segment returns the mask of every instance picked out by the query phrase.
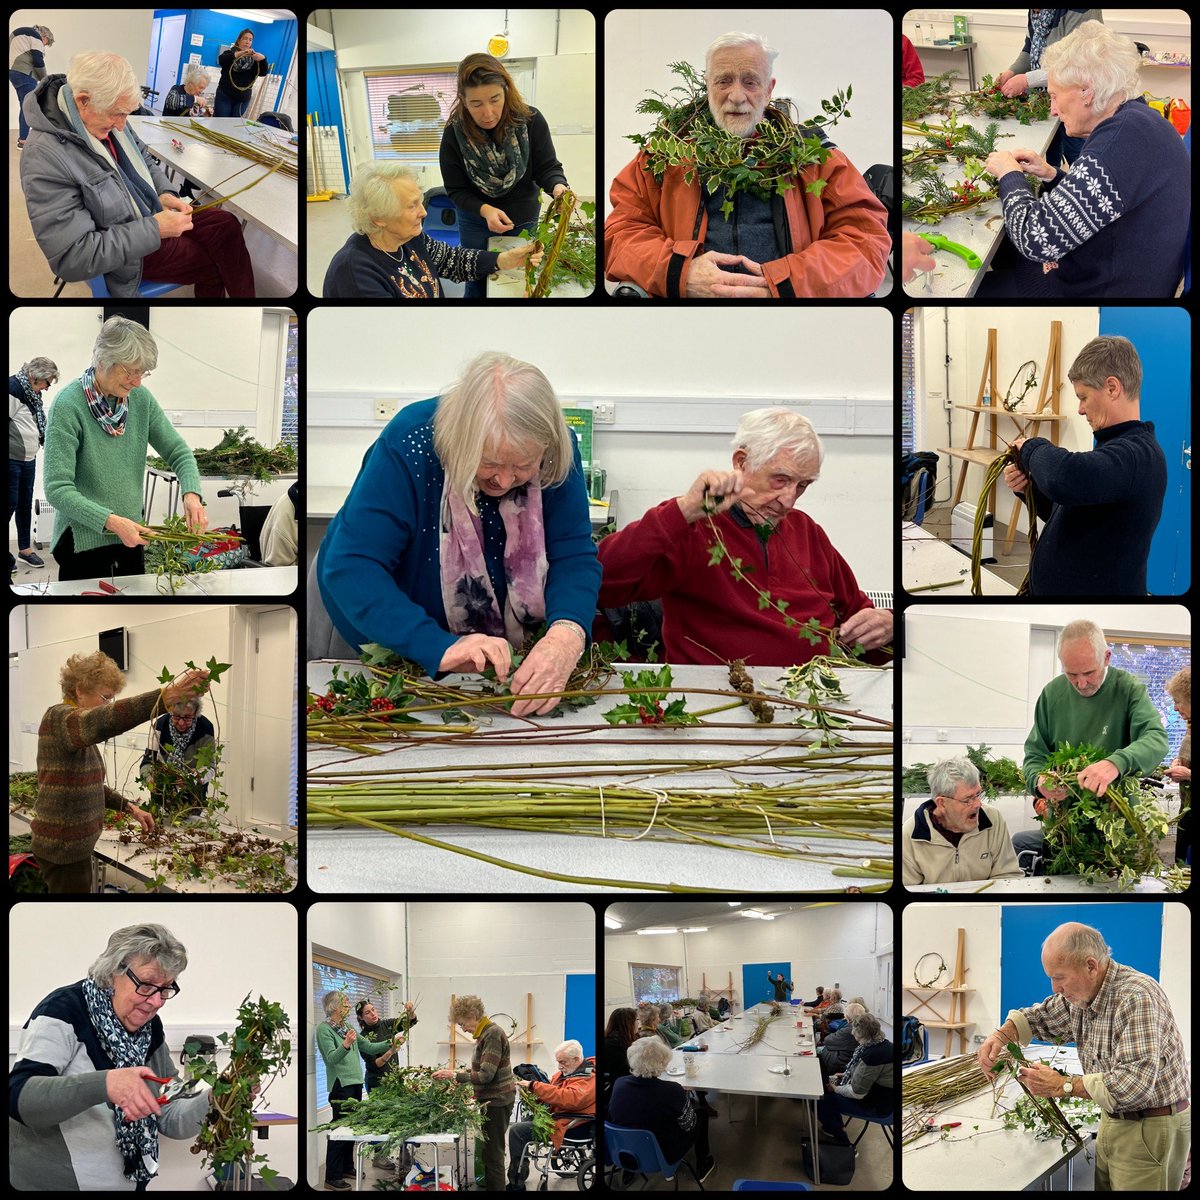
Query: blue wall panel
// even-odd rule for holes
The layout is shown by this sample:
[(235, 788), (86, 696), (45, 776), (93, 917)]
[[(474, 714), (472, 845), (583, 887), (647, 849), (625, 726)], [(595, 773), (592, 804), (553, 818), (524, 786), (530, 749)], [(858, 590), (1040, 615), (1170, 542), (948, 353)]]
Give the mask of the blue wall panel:
[(1058, 926), (1066, 922), (1082, 922), (1099, 930), (1112, 950), (1115, 960), (1155, 979), (1160, 977), (1163, 907), (1161, 903), (1128, 903), (1001, 905), (1001, 983), (999, 1016), (1001, 1020), (1013, 1009), (1033, 1006), (1051, 995), (1051, 985), (1041, 965), (1040, 953), (1043, 940)]
[(307, 89), (306, 96), (307, 112), (318, 114), (322, 125), (336, 126), (341, 130), (340, 145), (345, 180), (350, 181), (350, 174), (340, 99), (337, 83), (337, 70), (336, 55), (334, 51), (309, 52), (306, 56), (306, 69)]
[(743, 977), (743, 1008), (749, 1008), (760, 1002), (774, 999), (774, 991), (772, 985), (767, 981), (766, 974), (769, 970), (773, 978), (776, 973), (783, 973), (785, 981), (792, 981), (791, 962), (744, 964), (742, 969)]
[[(596, 1002), (594, 974), (567, 974), (566, 979), (564, 1031), (564, 1040), (576, 1039), (581, 1043), (585, 1056), (594, 1056), (596, 1052)], [(555, 1046), (551, 1045), (546, 1048), (552, 1054)]]

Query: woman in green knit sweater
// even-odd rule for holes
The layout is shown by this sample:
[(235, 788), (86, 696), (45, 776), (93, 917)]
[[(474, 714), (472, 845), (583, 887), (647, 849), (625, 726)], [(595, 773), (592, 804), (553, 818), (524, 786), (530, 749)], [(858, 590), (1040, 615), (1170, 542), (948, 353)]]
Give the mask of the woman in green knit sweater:
[(38, 794), (31, 822), (32, 849), (50, 893), (88, 893), (92, 891), (92, 852), (103, 829), (105, 808), (128, 813), (147, 831), (154, 827), (153, 817), (106, 784), (104, 761), (97, 744), (146, 722), (185, 699), (207, 689), (208, 671), (191, 670), (171, 684), (120, 701), (114, 698), (126, 685), (125, 678), (114, 660), (100, 651), (89, 655), (72, 655), (60, 672), (63, 701), (48, 708), (39, 726), (37, 756)]
[(511, 1068), (509, 1041), (502, 1030), (488, 1018), (482, 1001), (476, 994), (455, 997), (450, 1014), (451, 1021), (475, 1040), (471, 1069), (454, 1070), (447, 1068), (433, 1072), (434, 1079), (451, 1079), (472, 1085), (475, 1099), (484, 1114), (483, 1140), (484, 1188), (489, 1191), (506, 1191), (505, 1156), (506, 1136), (515, 1096), (515, 1081)]
[(57, 514), (51, 545), (62, 581), (144, 573), (145, 537), (143, 491), (148, 445), (169, 462), (178, 477), (188, 528), (201, 533), (208, 527), (197, 466), (191, 450), (170, 424), (154, 396), (142, 385), (158, 361), (158, 348), (147, 328), (118, 315), (105, 321), (94, 345), (91, 366), (58, 393), (49, 409), (46, 431), (44, 473), (45, 495)]

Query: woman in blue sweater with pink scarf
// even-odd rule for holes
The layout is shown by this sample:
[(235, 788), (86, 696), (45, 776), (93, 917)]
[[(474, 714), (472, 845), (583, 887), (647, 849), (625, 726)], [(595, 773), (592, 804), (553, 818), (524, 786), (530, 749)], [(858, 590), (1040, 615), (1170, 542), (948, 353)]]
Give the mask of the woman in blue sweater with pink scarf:
[[(508, 679), (513, 653), (545, 622), (548, 629), (512, 674), (510, 689), (517, 697), (561, 690), (584, 649), (601, 582), (579, 452), (550, 383), (538, 368), (497, 351), (478, 355), (443, 396), (404, 407), (369, 449), (347, 500), (331, 524), (319, 551), (317, 574), (322, 599), (333, 625), (352, 647), (375, 641), (420, 664), (431, 675), (453, 671), (481, 672), (491, 664), (501, 682)], [(514, 703), (513, 716), (547, 713), (558, 703), (554, 698)]]

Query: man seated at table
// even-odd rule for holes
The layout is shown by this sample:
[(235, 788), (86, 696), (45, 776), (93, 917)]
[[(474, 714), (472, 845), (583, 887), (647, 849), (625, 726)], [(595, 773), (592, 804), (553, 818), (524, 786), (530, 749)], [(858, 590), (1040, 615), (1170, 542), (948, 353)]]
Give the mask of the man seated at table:
[[(829, 650), (830, 639), (845, 646), (862, 645), (870, 662), (887, 661), (879, 649), (892, 642), (892, 611), (876, 609), (858, 585), (851, 570), (815, 520), (792, 506), (819, 477), (824, 447), (809, 421), (791, 409), (765, 408), (745, 413), (733, 440), (732, 471), (703, 471), (684, 495), (663, 502), (597, 545), (603, 573), (598, 602), (603, 609), (661, 597), (663, 612), (662, 635), (667, 660), (673, 663), (724, 663), (740, 657), (749, 665), (771, 666), (801, 664)], [(799, 632), (799, 626), (814, 619), (822, 631), (815, 645)], [(770, 603), (761, 603), (760, 588), (770, 592)]]
[[(556, 1150), (561, 1146), (567, 1132), (584, 1124), (587, 1119), (594, 1119), (596, 1094), (595, 1057), (584, 1057), (582, 1045), (576, 1040), (566, 1040), (555, 1049), (555, 1057), (559, 1069), (548, 1082), (525, 1078), (514, 1071), (518, 1088), (526, 1090), (549, 1107), (554, 1120), (551, 1145)], [(508, 1126), (509, 1161), (507, 1191), (524, 1191), (530, 1163), (523, 1152), (532, 1139), (532, 1121), (521, 1121)]]
[(812, 1001), (803, 1001), (802, 1006), (806, 1011), (816, 1008), (823, 1003), (825, 988), (819, 984), (815, 989), (816, 995)]
[(901, 837), (904, 885), (925, 884), (1018, 877), (1022, 876), (1005, 822), (997, 809), (982, 804), (979, 770), (964, 756), (940, 761), (929, 768), (927, 775), (932, 798), (924, 802), (903, 825)]
[[(614, 179), (610, 193), (612, 207), (605, 224), (605, 271), (610, 280), (632, 282), (653, 296), (743, 298), (868, 297), (883, 280), (890, 247), (886, 210), (844, 153), (836, 149), (819, 126), (801, 127), (771, 102), (775, 81), (771, 73), (776, 54), (758, 35), (731, 32), (716, 39), (707, 49), (705, 65), (707, 108), (699, 97), (691, 126), (704, 132), (682, 134), (699, 161), (668, 165), (657, 177), (644, 148)], [(756, 146), (783, 145), (800, 150), (800, 142), (816, 135), (827, 158), (795, 171), (756, 155)], [(730, 197), (723, 185), (708, 189), (701, 183), (707, 172), (738, 163), (746, 185)]]

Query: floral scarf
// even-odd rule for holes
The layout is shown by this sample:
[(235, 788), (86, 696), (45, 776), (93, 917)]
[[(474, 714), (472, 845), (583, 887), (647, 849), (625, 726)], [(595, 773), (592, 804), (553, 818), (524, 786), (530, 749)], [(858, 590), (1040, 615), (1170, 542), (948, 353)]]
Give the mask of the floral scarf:
[(449, 631), (460, 634), (477, 633), (506, 638), (514, 648), (523, 645), (528, 629), (535, 627), (545, 618), (545, 586), (548, 569), (540, 482), (535, 481), (500, 498), (498, 511), (506, 533), (503, 561), (508, 590), (503, 616), (489, 576), (485, 559), (481, 516), (471, 513), (463, 500), (444, 485), (440, 521), (440, 568), (443, 600)]
[(474, 142), (464, 132), (463, 119), (451, 123), (465, 169), (474, 187), (491, 199), (509, 192), (527, 171), (530, 157), (530, 142), (527, 123), (511, 123), (503, 141), (498, 145), (486, 131), (481, 145)]
[(1031, 21), (1030, 52), (1029, 50), (1030, 69), (1036, 70), (1040, 68), (1042, 55), (1046, 47), (1048, 37), (1055, 24), (1059, 10), (1047, 8), (1034, 10)]
[(23, 390), (24, 396), (19, 399), (31, 412), (36, 421), (39, 435), (39, 444), (44, 446), (45, 440), (46, 419), (42, 400), (39, 394), (33, 390), (31, 383), (23, 367), (16, 373), (16, 378)]
[(105, 432), (111, 436), (121, 436), (125, 433), (128, 410), (128, 399), (106, 396), (96, 387), (94, 367), (88, 367), (79, 378), (91, 413)]
[(186, 752), (195, 732), (198, 720), (194, 717), (187, 729), (182, 732), (176, 729), (169, 715), (165, 735), (171, 739), (167, 744), (159, 744), (166, 761), (181, 769), (188, 767)]
[[(83, 992), (90, 1019), (101, 1048), (117, 1069), (146, 1066), (151, 1044), (150, 1022), (132, 1034), (119, 1022), (112, 1005), (112, 990), (102, 990), (90, 977), (83, 980)], [(159, 1150), (157, 1116), (151, 1116), (127, 1122), (120, 1107), (112, 1106), (116, 1146), (123, 1159), (125, 1178), (137, 1183), (144, 1183), (157, 1175)]]

